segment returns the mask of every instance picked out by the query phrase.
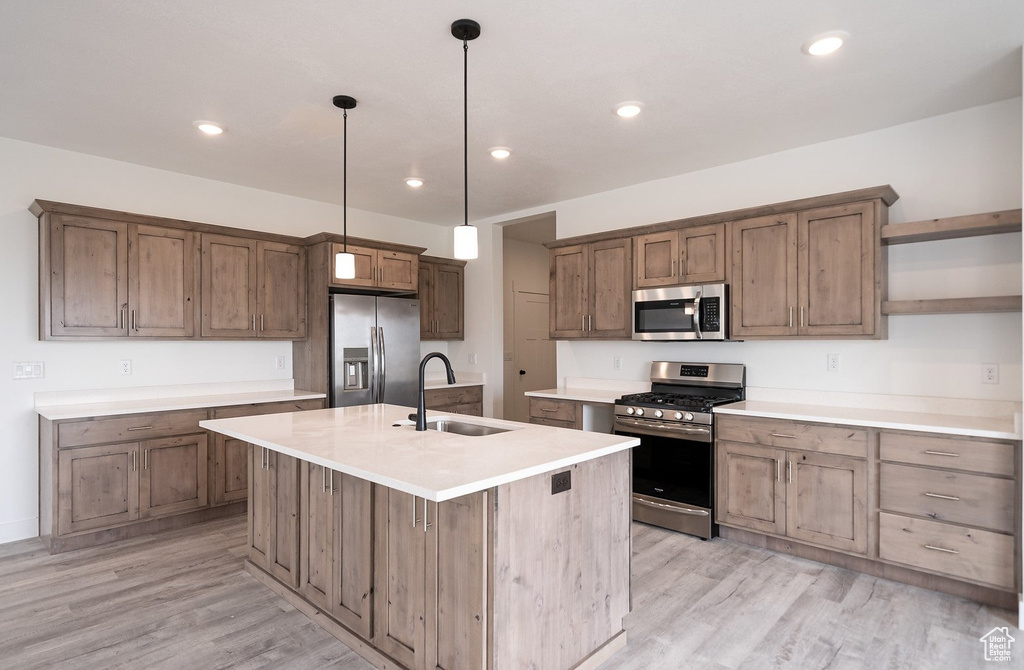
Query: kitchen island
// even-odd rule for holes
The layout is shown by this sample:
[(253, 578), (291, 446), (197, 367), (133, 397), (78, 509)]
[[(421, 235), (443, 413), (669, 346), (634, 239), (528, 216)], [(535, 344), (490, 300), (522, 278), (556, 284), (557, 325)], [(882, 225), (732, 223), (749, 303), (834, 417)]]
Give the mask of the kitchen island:
[[(380, 404), (278, 415), (204, 421), (202, 427), (250, 443), (248, 572), (379, 668), (495, 670), (529, 668), (560, 670), (596, 668), (627, 643), (621, 621), (630, 606), (630, 449), (639, 442), (634, 438), (456, 415), (451, 418), (471, 426), (445, 426), (466, 432), (499, 431), (482, 436), (432, 430), (416, 432), (408, 420), (410, 408)], [(428, 422), (448, 415), (428, 411)]]

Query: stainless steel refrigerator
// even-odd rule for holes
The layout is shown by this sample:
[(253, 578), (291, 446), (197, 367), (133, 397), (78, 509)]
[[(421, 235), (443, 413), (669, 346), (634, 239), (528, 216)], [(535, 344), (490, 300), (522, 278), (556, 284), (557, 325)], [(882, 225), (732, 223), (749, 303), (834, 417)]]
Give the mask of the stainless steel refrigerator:
[(415, 407), (417, 403), (418, 367), (420, 360), (420, 314), (419, 301), (414, 299), (338, 294), (331, 297), (331, 407), (339, 407), (378, 403), (386, 403)]

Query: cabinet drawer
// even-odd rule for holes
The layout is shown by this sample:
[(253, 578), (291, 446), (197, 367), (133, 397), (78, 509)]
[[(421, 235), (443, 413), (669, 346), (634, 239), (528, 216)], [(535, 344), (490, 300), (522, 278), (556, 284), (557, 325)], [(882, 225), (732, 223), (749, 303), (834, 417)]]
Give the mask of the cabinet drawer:
[(867, 456), (867, 431), (862, 429), (840, 427), (783, 420), (726, 416), (718, 416), (715, 420), (717, 437), (722, 440), (762, 445), (780, 448), (798, 449), (864, 458)]
[(1012, 536), (925, 520), (904, 517), (882, 512), (880, 518), (879, 554), (882, 559), (935, 571), (1008, 589), (1014, 588), (1014, 549)]
[(231, 406), (210, 409), (210, 418), (215, 419), (239, 417), (291, 412), (309, 410), (322, 409), (324, 405), (324, 399), (309, 399), (303, 400)]
[(452, 406), (464, 404), (482, 403), (482, 386), (470, 386), (468, 387), (438, 387), (424, 390), (424, 400), (427, 409), (439, 409), (445, 406)]
[(976, 439), (939, 437), (915, 434), (881, 432), (880, 437), (880, 456), (881, 460), (947, 468), (1012, 477), (1014, 473), (1014, 447), (1011, 443), (982, 441)]
[(530, 422), (531, 424), (570, 429), (577, 429), (577, 424), (573, 421), (568, 421), (545, 418), (546, 417), (531, 417)]
[(125, 416), (110, 418), (98, 418), (59, 424), (57, 430), (59, 448), (121, 442), (129, 440), (135, 441), (166, 436), (202, 432), (198, 425), (199, 421), (207, 419), (207, 409), (175, 412), (166, 412)]
[(540, 418), (552, 420), (565, 421), (575, 424), (577, 422), (578, 410), (578, 402), (572, 401), (530, 397), (530, 414), (531, 418)]
[(880, 465), (880, 507), (886, 510), (927, 517), (932, 519), (966, 524), (1009, 533), (1013, 533), (1013, 519), (1014, 484), (1013, 480), (886, 463)]

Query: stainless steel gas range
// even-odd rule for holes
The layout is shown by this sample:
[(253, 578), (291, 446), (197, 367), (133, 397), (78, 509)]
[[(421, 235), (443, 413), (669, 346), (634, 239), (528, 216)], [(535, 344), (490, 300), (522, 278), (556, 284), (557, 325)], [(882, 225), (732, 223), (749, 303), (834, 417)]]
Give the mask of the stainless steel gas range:
[(638, 437), (642, 443), (633, 450), (633, 516), (635, 520), (710, 539), (718, 534), (714, 518), (714, 441), (713, 408), (717, 405), (744, 400), (745, 366), (736, 364), (716, 364), (658, 361), (651, 365), (652, 392), (624, 396), (615, 402), (614, 433)]

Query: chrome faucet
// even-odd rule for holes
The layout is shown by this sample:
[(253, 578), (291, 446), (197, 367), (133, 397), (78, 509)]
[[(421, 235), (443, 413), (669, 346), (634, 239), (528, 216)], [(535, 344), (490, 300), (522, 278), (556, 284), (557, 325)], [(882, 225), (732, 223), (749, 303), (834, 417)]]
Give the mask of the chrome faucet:
[(430, 352), (422, 360), (419, 367), (419, 376), (418, 401), (416, 419), (416, 431), (426, 431), (425, 408), (424, 390), (425, 384), (425, 367), (428, 361), (434, 358), (440, 358), (446, 367), (447, 380), (450, 385), (456, 383), (455, 375), (449, 360), (445, 355), (439, 352)]

